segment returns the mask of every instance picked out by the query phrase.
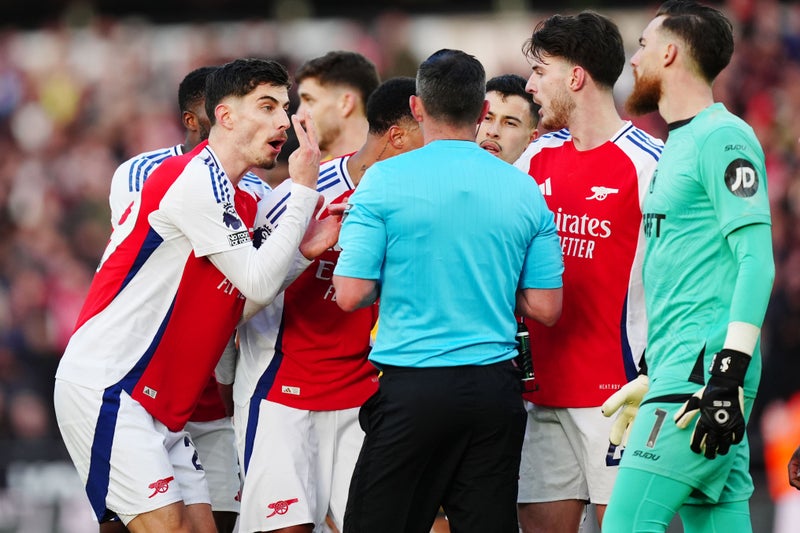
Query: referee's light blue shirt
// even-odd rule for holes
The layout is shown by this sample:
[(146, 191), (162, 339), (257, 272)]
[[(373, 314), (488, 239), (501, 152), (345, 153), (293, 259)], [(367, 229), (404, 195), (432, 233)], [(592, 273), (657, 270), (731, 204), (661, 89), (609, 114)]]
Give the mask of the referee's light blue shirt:
[(374, 363), (408, 367), (428, 367), (491, 364), (512, 358), (515, 353), (515, 295), (517, 288), (549, 289), (562, 287), (563, 262), (554, 219), (533, 179), (469, 141), (438, 140), (419, 149), (372, 165), (349, 201), (351, 207), (340, 234), (341, 254), (334, 274), (378, 281), (381, 287), (378, 335), (370, 357)]

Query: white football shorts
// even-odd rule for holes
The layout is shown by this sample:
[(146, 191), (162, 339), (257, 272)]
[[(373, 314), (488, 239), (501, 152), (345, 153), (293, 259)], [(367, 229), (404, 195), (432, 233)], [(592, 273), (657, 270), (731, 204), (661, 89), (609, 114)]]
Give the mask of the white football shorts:
[(204, 469), (212, 507), (212, 511), (232, 512), (238, 513), (240, 509), (240, 497), (241, 485), (237, 450), (234, 430), (231, 418), (226, 418), (201, 422), (189, 421), (184, 428), (189, 434), (195, 446)]
[(187, 505), (210, 502), (205, 476), (193, 443), (185, 431), (173, 432), (156, 420), (136, 401), (120, 389), (96, 390), (56, 379), (54, 398), (57, 421), (63, 440), (83, 483), (98, 520), (102, 519), (108, 510), (115, 512), (126, 525), (138, 515), (180, 501)]
[(525, 401), (528, 417), (521, 458), (518, 503), (531, 503), (575, 499), (603, 505), (608, 503), (618, 469), (619, 451), (609, 443), (609, 434), (614, 419), (603, 416), (599, 407), (583, 408), (555, 408), (539, 406)]
[[(324, 524), (327, 513), (341, 532), (351, 477), (364, 437), (358, 421), (358, 408), (334, 411), (311, 411), (296, 409), (262, 399), (254, 407), (236, 406), (234, 422), (244, 476), (239, 532), (268, 531), (301, 524), (315, 524), (315, 531), (328, 531)], [(248, 423), (256, 423), (255, 427), (248, 427)]]

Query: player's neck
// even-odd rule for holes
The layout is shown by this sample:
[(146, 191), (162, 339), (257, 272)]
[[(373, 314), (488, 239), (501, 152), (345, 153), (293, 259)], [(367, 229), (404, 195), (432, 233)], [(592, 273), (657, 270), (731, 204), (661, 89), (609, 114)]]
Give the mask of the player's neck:
[(368, 132), (368, 125), (365, 118), (362, 122), (353, 120), (345, 122), (340, 134), (326, 149), (323, 155), (332, 158), (355, 152), (361, 147), (367, 138)]
[(475, 142), (476, 138), (478, 125), (453, 125), (448, 123), (437, 121), (427, 117), (420, 125), (423, 135), (424, 145), (437, 140), (462, 140)]
[(662, 85), (662, 95), (659, 101), (659, 113), (668, 124), (675, 122), (692, 118), (714, 103), (712, 88), (708, 83), (693, 76), (686, 76), (678, 80), (665, 80)]
[(252, 165), (247, 165), (243, 160), (240, 153), (234, 147), (230, 147), (220, 142), (214, 142), (215, 138), (209, 137), (209, 146), (218, 160), (228, 178), (234, 186), (237, 186), (244, 174), (249, 171)]
[(602, 98), (580, 104), (574, 110), (568, 126), (573, 139), (573, 144), (577, 150), (583, 151), (594, 149), (609, 141), (622, 127), (624, 122), (620, 117), (610, 92), (606, 98)]
[(377, 162), (391, 157), (397, 153), (392, 147), (388, 138), (388, 134), (378, 136), (369, 135), (365, 144), (347, 160), (347, 168), (350, 178), (355, 185), (359, 183), (367, 169)]

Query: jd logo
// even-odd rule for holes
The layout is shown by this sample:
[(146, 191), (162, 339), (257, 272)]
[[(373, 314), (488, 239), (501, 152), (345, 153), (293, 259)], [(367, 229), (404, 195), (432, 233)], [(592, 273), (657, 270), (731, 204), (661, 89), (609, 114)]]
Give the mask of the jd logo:
[(757, 172), (751, 162), (745, 159), (740, 158), (731, 162), (728, 166), (725, 172), (725, 182), (730, 192), (739, 197), (750, 197), (757, 193), (759, 184)]

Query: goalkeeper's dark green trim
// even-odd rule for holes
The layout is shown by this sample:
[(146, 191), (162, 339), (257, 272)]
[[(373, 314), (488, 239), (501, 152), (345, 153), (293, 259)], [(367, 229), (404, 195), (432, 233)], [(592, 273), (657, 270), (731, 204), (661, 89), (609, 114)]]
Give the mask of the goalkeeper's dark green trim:
[(677, 393), (675, 394), (669, 394), (661, 396), (649, 398), (647, 400), (643, 401), (641, 405), (644, 405), (650, 403), (683, 403), (689, 399), (693, 395), (690, 393)]

